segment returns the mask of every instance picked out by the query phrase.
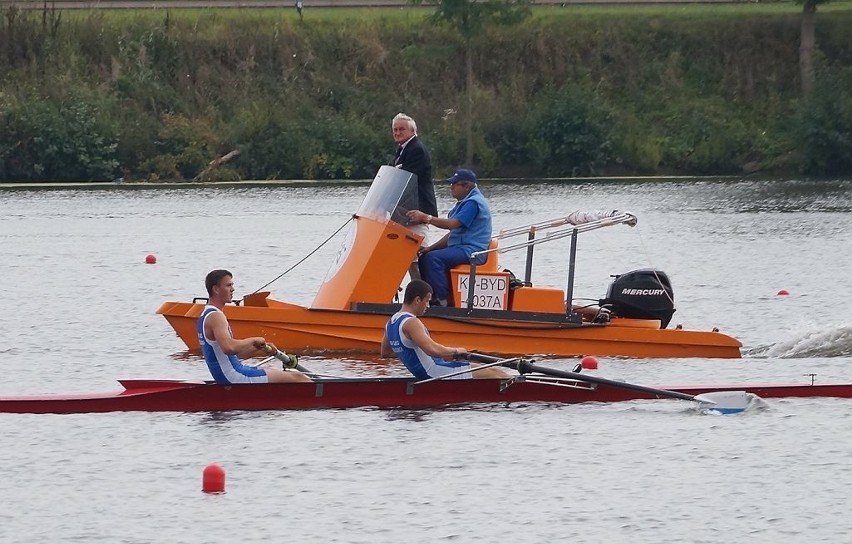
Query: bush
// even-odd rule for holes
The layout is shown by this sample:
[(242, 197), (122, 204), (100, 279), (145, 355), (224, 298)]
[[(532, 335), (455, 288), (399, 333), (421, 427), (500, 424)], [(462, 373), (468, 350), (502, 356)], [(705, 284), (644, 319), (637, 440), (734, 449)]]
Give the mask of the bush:
[(244, 179), (296, 179), (303, 177), (303, 165), (307, 162), (309, 153), (305, 138), (308, 132), (303, 126), (293, 109), (279, 104), (251, 103), (238, 112), (232, 139), (241, 153), (239, 157), (234, 163), (234, 168), (238, 169)]
[(213, 129), (211, 120), (204, 118), (192, 119), (181, 115), (165, 114), (162, 118), (162, 123), (156, 144), (157, 154), (140, 165), (140, 169), (147, 174), (148, 179), (153, 181), (164, 180), (186, 180), (195, 179), (211, 161), (221, 153), (221, 146), (217, 131)]
[(343, 179), (347, 178), (368, 179), (373, 178), (379, 166), (387, 162), (390, 144), (385, 132), (379, 133), (375, 125), (359, 118), (326, 116), (321, 114), (311, 125), (312, 147), (304, 173), (309, 179)]
[[(238, 148), (241, 156), (207, 174), (224, 178), (368, 178), (393, 154), (388, 122), (399, 110), (414, 115), (432, 156), (436, 177), (446, 174), (465, 159), (466, 85), (461, 35), (426, 25), (427, 11), (405, 9), (319, 10), (301, 25), (292, 10), (104, 10), (70, 17), (52, 9), (39, 13), (9, 8), (0, 19), (0, 177), (7, 179), (145, 179), (195, 179), (212, 160)], [(715, 174), (762, 170), (786, 174), (802, 171), (818, 175), (850, 174), (850, 72), (818, 74), (816, 94), (807, 102), (798, 98), (798, 41), (800, 7), (754, 4), (744, 11), (738, 6), (628, 7), (616, 14), (608, 7), (569, 9), (536, 8), (536, 16), (510, 29), (493, 27), (474, 39), (473, 165), (478, 172), (517, 176), (593, 174), (597, 172)], [(832, 4), (830, 17), (820, 22), (820, 63), (829, 67), (849, 67), (852, 49), (848, 34), (852, 10)]]
[(826, 71), (817, 75), (817, 87), (812, 97), (804, 102), (801, 115), (803, 169), (805, 173), (816, 175), (839, 175), (852, 173), (852, 95), (848, 92), (852, 85), (852, 68), (831, 72)]
[(536, 164), (542, 164), (547, 175), (562, 176), (577, 176), (594, 174), (598, 168), (605, 165), (612, 157), (611, 130), (612, 120), (610, 114), (600, 99), (592, 90), (576, 85), (571, 85), (557, 91), (544, 93), (534, 107), (527, 130), (531, 136), (529, 140), (529, 156)]
[(0, 169), (3, 179), (17, 181), (101, 181), (114, 179), (118, 164), (116, 157), (117, 139), (115, 126), (102, 115), (95, 99), (72, 95), (64, 98), (27, 100), (19, 103), (7, 103), (0, 115)]
[(751, 148), (750, 128), (745, 124), (739, 111), (728, 102), (717, 97), (703, 99), (698, 98), (685, 102), (669, 103), (645, 121), (656, 136), (661, 138), (662, 151), (661, 164), (669, 168), (693, 174), (717, 174), (739, 172), (742, 158), (748, 154)]

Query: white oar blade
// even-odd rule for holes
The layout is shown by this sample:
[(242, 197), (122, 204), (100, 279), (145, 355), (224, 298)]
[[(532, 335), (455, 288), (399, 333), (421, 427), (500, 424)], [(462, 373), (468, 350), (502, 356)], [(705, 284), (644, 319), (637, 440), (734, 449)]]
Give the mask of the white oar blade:
[(699, 402), (704, 409), (723, 414), (734, 414), (743, 412), (748, 408), (755, 396), (745, 391), (720, 391), (701, 394), (696, 396), (695, 400)]

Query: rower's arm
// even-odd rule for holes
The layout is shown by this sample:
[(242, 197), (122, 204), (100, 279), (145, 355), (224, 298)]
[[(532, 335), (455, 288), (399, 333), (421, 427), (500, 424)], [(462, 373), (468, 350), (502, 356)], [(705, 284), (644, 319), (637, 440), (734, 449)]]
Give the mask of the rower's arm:
[(464, 348), (456, 347), (446, 347), (434, 341), (428, 334), (425, 327), (419, 319), (413, 318), (409, 318), (403, 323), (402, 328), (406, 335), (421, 349), (427, 354), (433, 357), (438, 357), (451, 360), (466, 352)]
[(395, 355), (390, 346), (388, 338), (386, 328), (381, 342), (380, 355), (382, 357), (391, 357)]
[(205, 321), (205, 326), (207, 335), (217, 342), (224, 352), (229, 355), (236, 355), (242, 358), (250, 355), (259, 349), (258, 346), (264, 343), (263, 337), (253, 337), (237, 340), (232, 337), (229, 329), (227, 320), (222, 312), (214, 312)]

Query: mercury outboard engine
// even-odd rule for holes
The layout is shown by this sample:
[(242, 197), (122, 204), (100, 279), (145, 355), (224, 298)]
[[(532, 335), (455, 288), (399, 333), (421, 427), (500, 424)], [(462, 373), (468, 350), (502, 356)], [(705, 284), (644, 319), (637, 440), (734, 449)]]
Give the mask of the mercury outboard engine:
[(667, 274), (661, 271), (652, 269), (641, 269), (614, 276), (614, 281), (610, 284), (605, 298), (599, 301), (600, 306), (608, 308), (613, 316), (642, 319), (660, 319), (662, 328), (666, 328), (675, 312), (673, 291)]

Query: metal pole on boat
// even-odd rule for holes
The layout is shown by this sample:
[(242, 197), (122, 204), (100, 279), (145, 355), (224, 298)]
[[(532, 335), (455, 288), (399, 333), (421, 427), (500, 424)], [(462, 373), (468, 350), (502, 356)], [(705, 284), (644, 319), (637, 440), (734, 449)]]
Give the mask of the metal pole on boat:
[(566, 291), (566, 304), (565, 309), (566, 315), (574, 315), (573, 304), (573, 295), (575, 276), (575, 268), (578, 233), (578, 229), (574, 228), (571, 237), (571, 243), (569, 257), (569, 266), (568, 279)]
[(474, 253), (470, 258), (468, 287), (467, 294), (467, 305), (468, 315), (471, 315), (473, 310), (474, 291), (474, 287), (476, 272), (476, 266), (477, 268), (476, 260), (478, 256)]
[(527, 254), (526, 262), (524, 284), (527, 286), (532, 286), (531, 279), (534, 245), (531, 242), (535, 239), (536, 227), (537, 226), (533, 225), (529, 228)]

